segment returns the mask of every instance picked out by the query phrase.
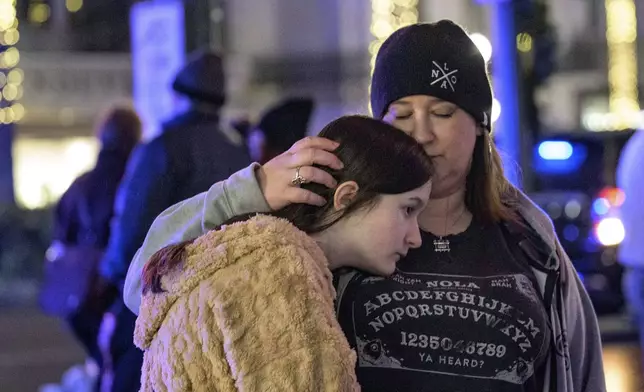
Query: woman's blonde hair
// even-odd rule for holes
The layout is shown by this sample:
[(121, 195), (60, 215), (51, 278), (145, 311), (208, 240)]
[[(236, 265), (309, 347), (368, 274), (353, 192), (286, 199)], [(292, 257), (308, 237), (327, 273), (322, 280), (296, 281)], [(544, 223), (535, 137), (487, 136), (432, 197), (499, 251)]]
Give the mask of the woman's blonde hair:
[(492, 136), (487, 130), (483, 130), (482, 135), (477, 138), (473, 153), (471, 168), (466, 181), (465, 203), (472, 214), (478, 219), (486, 223), (497, 223), (503, 221), (517, 221), (518, 217), (513, 206), (514, 195), (515, 190), (505, 176), (501, 158), (492, 140)]

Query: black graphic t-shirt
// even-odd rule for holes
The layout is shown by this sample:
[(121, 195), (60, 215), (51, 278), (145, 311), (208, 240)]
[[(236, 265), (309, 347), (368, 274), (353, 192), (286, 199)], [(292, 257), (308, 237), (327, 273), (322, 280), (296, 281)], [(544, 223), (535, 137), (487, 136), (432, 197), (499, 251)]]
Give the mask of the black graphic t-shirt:
[(525, 260), (516, 260), (520, 253), (511, 251), (500, 227), (474, 223), (463, 233), (449, 237), (451, 252), (439, 253), (434, 251), (434, 236), (423, 232), (423, 246), (410, 252), (399, 264), (396, 274), (387, 279), (356, 273), (338, 289), (338, 318), (347, 337), (358, 355), (357, 370), (358, 380), (364, 392), (467, 392), (471, 391), (518, 392), (535, 392), (543, 390), (543, 375), (550, 339), (550, 331), (544, 305), (532, 272)]

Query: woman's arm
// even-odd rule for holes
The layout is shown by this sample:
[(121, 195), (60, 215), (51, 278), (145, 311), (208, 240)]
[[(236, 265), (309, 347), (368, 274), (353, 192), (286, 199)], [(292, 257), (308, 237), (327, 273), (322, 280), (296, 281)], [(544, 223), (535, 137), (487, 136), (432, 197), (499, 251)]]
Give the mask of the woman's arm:
[(124, 285), (124, 301), (130, 310), (138, 314), (141, 301), (141, 273), (146, 262), (155, 252), (168, 245), (196, 238), (229, 219), (237, 215), (253, 212), (265, 212), (271, 209), (264, 198), (259, 184), (255, 176), (255, 172), (260, 166), (254, 163), (248, 167), (239, 171), (226, 180), (216, 183), (207, 191), (170, 207), (155, 219), (148, 232), (142, 247), (138, 250), (130, 265)]
[(557, 251), (560, 256), (562, 277), (565, 283), (562, 287), (566, 313), (562, 316), (566, 318), (567, 334), (567, 340), (570, 356), (568, 360), (571, 367), (574, 390), (582, 392), (605, 392), (606, 388), (603, 363), (601, 337), (597, 317), (590, 299), (569, 258), (557, 240)]
[(165, 246), (195, 238), (235, 216), (247, 213), (276, 210), (293, 203), (303, 203), (317, 205), (322, 205), (326, 202), (321, 196), (304, 189), (292, 185), (291, 181), (298, 167), (307, 181), (322, 184), (332, 188), (336, 186), (335, 181), (329, 173), (313, 165), (326, 166), (337, 170), (343, 167), (342, 162), (331, 152), (338, 147), (337, 143), (327, 139), (316, 137), (308, 137), (297, 142), (287, 151), (262, 166), (254, 164), (232, 175), (229, 179), (216, 183), (208, 191), (176, 204), (163, 212), (153, 223), (142, 246), (135, 255), (129, 267), (124, 286), (124, 300), (129, 309), (137, 315), (141, 300), (141, 272), (146, 261), (157, 251)]

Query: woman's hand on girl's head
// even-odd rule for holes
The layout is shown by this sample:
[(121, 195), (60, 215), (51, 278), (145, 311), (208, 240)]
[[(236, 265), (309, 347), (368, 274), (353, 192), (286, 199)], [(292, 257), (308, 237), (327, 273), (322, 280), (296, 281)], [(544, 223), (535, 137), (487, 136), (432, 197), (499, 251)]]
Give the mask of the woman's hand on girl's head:
[(319, 137), (307, 137), (295, 143), (289, 150), (274, 158), (262, 166), (257, 172), (257, 177), (264, 196), (271, 209), (278, 210), (290, 204), (297, 203), (316, 205), (323, 205), (327, 202), (323, 197), (292, 184), (293, 179), (295, 178), (298, 167), (300, 176), (307, 182), (319, 183), (333, 189), (337, 184), (333, 177), (328, 173), (311, 165), (326, 166), (336, 170), (343, 168), (342, 163), (332, 152), (340, 145), (332, 140)]

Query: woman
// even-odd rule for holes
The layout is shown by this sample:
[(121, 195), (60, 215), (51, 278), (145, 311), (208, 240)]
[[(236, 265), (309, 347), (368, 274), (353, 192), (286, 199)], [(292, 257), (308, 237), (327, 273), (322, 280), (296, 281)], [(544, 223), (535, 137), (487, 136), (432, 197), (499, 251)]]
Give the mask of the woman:
[(334, 154), (348, 163), (343, 169), (330, 172), (338, 185), (333, 189), (313, 184), (302, 185), (328, 197), (323, 207), (295, 203), (271, 215), (236, 218), (237, 223), (214, 230), (194, 240), (163, 248), (148, 261), (143, 272), (143, 301), (134, 336), (135, 344), (145, 351), (141, 391), (355, 391), (360, 389), (355, 376), (355, 358), (334, 316), (333, 303), (335, 296), (330, 271), (348, 266), (377, 275), (392, 275), (398, 260), (411, 249), (421, 246), (417, 217), (429, 198), (432, 163), (414, 139), (379, 120), (350, 115), (332, 122), (320, 134), (341, 144)]
[[(599, 331), (590, 300), (560, 244), (548, 217), (505, 179), (496, 150), (489, 133), (492, 98), (484, 60), (464, 30), (450, 21), (408, 26), (397, 31), (381, 46), (373, 74), (371, 103), (374, 113), (415, 138), (437, 166), (431, 199), (419, 218), (424, 245), (397, 263), (397, 272), (392, 277), (375, 281), (358, 271), (338, 276), (337, 316), (350, 342), (358, 354), (357, 378), (364, 391), (470, 391), (529, 391), (586, 392), (605, 391)], [(329, 185), (329, 178), (310, 164), (336, 166), (340, 164), (328, 154), (335, 146), (331, 142), (311, 138), (293, 146), (288, 152), (261, 167), (253, 166), (214, 186), (210, 191), (170, 208), (156, 220), (129, 272), (125, 295), (131, 310), (137, 310), (140, 296), (139, 274), (144, 260), (161, 246), (177, 239), (192, 238), (236, 213), (279, 208), (288, 203), (321, 203), (320, 196), (288, 185), (289, 178), (297, 166), (305, 179)]]

